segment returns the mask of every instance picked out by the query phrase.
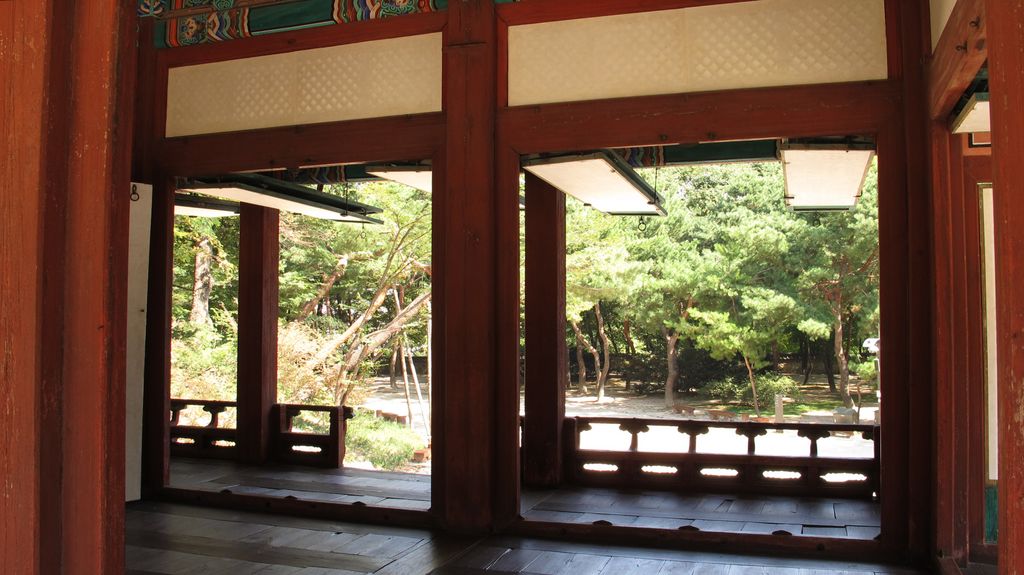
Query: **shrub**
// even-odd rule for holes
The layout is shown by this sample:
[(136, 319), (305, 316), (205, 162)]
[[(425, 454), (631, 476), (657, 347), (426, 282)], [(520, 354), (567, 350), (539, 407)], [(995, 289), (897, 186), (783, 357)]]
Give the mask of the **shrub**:
[[(776, 394), (781, 394), (791, 398), (797, 398), (799, 394), (799, 387), (796, 381), (787, 376), (775, 373), (766, 373), (756, 376), (759, 403), (762, 410), (770, 410)], [(705, 389), (709, 397), (730, 403), (734, 402), (753, 407), (753, 395), (748, 379), (736, 377), (716, 380), (706, 384)]]
[[(780, 394), (790, 398), (798, 398), (800, 393), (799, 387), (796, 381), (789, 377), (781, 374), (773, 373), (768, 373), (757, 377), (758, 396), (761, 408), (769, 410), (773, 409), (775, 394)], [(744, 396), (752, 403), (752, 395), (748, 387)]]
[(378, 418), (371, 413), (357, 411), (356, 416), (347, 423), (346, 446), (349, 453), (358, 458), (370, 461), (377, 469), (394, 470), (409, 462), (413, 457), (415, 450), (423, 446), (423, 440), (417, 433), (399, 424)]
[(703, 387), (709, 397), (726, 402), (739, 402), (743, 400), (744, 394), (749, 394), (749, 385), (745, 380), (741, 381), (736, 378), (721, 378), (708, 383)]

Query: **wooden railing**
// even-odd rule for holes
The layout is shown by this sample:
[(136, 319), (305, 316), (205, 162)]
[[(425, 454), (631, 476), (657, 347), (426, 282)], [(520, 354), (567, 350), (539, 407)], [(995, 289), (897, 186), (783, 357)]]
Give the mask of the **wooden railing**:
[[(170, 428), (170, 447), (172, 455), (182, 455), (192, 457), (230, 459), (236, 458), (237, 428), (222, 427), (221, 414), (228, 410), (237, 408), (237, 402), (228, 401), (171, 399)], [(208, 425), (202, 426), (181, 425), (180, 421), (182, 412), (191, 406), (198, 406), (211, 415)]]
[[(347, 420), (353, 417), (352, 408), (335, 406), (313, 406), (278, 404), (274, 406), (274, 419), (278, 424), (274, 438), (275, 457), (278, 462), (293, 464), (332, 468), (341, 468), (345, 455), (345, 439), (347, 427)], [(327, 435), (298, 432), (293, 430), (293, 419), (303, 412), (320, 412), (329, 414), (329, 431)]]
[[(272, 458), (275, 462), (331, 468), (341, 467), (344, 459), (345, 449), (346, 420), (353, 416), (352, 408), (335, 406), (314, 406), (279, 404), (273, 406), (273, 423), (271, 430)], [(237, 459), (238, 429), (231, 427), (224, 427), (221, 415), (229, 409), (236, 409), (238, 403), (231, 401), (172, 399), (170, 417), (170, 443), (172, 455), (204, 458)], [(303, 412), (320, 412), (329, 414), (329, 430), (327, 434), (299, 432), (293, 429), (293, 419)], [(204, 426), (182, 425), (180, 414), (191, 406), (197, 406), (210, 415), (210, 421)]]
[[(739, 422), (595, 417), (565, 418), (565, 478), (570, 483), (610, 487), (692, 489), (696, 491), (718, 491), (732, 493), (769, 493), (812, 496), (872, 497), (878, 495), (879, 475), (879, 428), (872, 425)], [(873, 458), (819, 457), (818, 441), (834, 434), (857, 434), (873, 442)], [(581, 433), (590, 430), (592, 424), (614, 424), (631, 436), (629, 448), (624, 451), (581, 449)], [(770, 431), (796, 431), (798, 436), (810, 440), (807, 455), (767, 455), (758, 453), (758, 438), (766, 436)], [(728, 429), (746, 438), (746, 454), (709, 453), (698, 449), (698, 438), (713, 429)], [(640, 436), (655, 427), (675, 428), (680, 435), (679, 449), (668, 452), (640, 451)]]

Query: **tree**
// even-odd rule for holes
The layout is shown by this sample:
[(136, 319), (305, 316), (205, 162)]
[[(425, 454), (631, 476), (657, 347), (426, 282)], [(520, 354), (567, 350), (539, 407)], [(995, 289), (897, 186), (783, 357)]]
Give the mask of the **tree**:
[[(579, 379), (581, 392), (586, 393), (585, 378), (585, 365), (582, 359), (582, 350), (586, 349), (594, 357), (598, 402), (604, 398), (610, 368), (611, 344), (601, 306), (601, 302), (614, 302), (625, 295), (624, 280), (631, 275), (634, 264), (630, 261), (626, 237), (620, 223), (574, 201), (567, 201), (566, 281), (566, 302), (567, 320), (574, 332), (580, 371)], [(580, 325), (586, 312), (593, 313), (596, 322), (599, 350), (584, 335)]]
[[(850, 392), (850, 360), (848, 342), (852, 334), (846, 333), (852, 318), (861, 315), (872, 315), (878, 305), (878, 283), (879, 261), (877, 203), (877, 170), (873, 167), (869, 172), (861, 197), (854, 209), (848, 212), (807, 214), (807, 225), (802, 230), (801, 242), (805, 248), (803, 270), (799, 277), (799, 285), (808, 302), (809, 318), (800, 324), (800, 329), (813, 338), (822, 339), (833, 336), (833, 353), (839, 374), (839, 392), (845, 407), (853, 407), (853, 401)], [(868, 328), (876, 327), (875, 323), (868, 321)], [(858, 335), (870, 336), (874, 333)]]

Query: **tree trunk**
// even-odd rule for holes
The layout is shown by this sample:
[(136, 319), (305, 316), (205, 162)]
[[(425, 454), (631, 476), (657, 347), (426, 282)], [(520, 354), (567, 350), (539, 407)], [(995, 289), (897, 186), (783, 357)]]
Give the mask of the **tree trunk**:
[(424, 428), (425, 436), (430, 438), (430, 423), (428, 414), (425, 408), (420, 382), (414, 360), (414, 356), (409, 348), (407, 336), (403, 333), (401, 337), (407, 354), (417, 399), (417, 404), (421, 418), (421, 422)]
[(399, 350), (398, 344), (393, 346), (390, 361), (389, 375), (390, 379), (390, 387), (393, 391), (397, 389), (397, 372), (396, 372)]
[(357, 344), (351, 347), (339, 363), (337, 372), (334, 378), (333, 385), (336, 390), (344, 389), (343, 394), (336, 391), (335, 395), (341, 398), (339, 404), (343, 405), (354, 388), (356, 381), (350, 381), (349, 375), (369, 356), (401, 331), (405, 324), (414, 318), (419, 311), (431, 297), (431, 292), (426, 292), (418, 297), (393, 318), (385, 327), (368, 335)]
[(203, 237), (195, 245), (196, 250), (194, 262), (194, 278), (192, 294), (192, 304), (189, 321), (195, 324), (210, 324), (209, 304), (213, 283), (212, 270), (213, 252), (211, 239)]
[(378, 289), (368, 306), (350, 326), (341, 334), (332, 339), (320, 349), (314, 357), (307, 362), (305, 368), (309, 370), (313, 370), (323, 363), (340, 347), (361, 331), (362, 327), (371, 319), (384, 302), (389, 288), (385, 286)]
[(831, 393), (837, 393), (837, 389), (835, 379), (835, 372), (833, 360), (833, 353), (826, 349), (823, 354), (822, 353), (825, 372)]
[(677, 346), (679, 335), (675, 330), (670, 330), (663, 326), (662, 332), (666, 342), (667, 374), (665, 385), (665, 403), (666, 407), (671, 408), (675, 406), (675, 388), (677, 384), (678, 376), (678, 351)]
[(760, 418), (761, 414), (759, 400), (755, 378), (751, 363), (745, 354), (741, 354), (743, 358), (746, 369), (747, 369), (749, 381), (753, 396), (753, 402), (756, 416)]
[(401, 358), (402, 368), (402, 372), (404, 387), (404, 395), (407, 407), (407, 412), (406, 427), (412, 429), (413, 413), (410, 391), (408, 372), (406, 361), (406, 355), (404, 343), (399, 337), (399, 350)]
[(632, 387), (632, 360), (636, 353), (635, 345), (631, 335), (631, 321), (628, 317), (624, 319), (623, 328), (623, 334), (626, 345), (626, 352), (629, 358), (624, 368), (625, 390), (630, 391)]
[(810, 339), (803, 335), (801, 335), (801, 368), (803, 375), (803, 381), (802, 385), (807, 385), (810, 376), (812, 363), (811, 358), (811, 343)]
[(603, 363), (601, 368), (598, 373), (598, 392), (597, 397), (599, 402), (604, 398), (606, 390), (606, 385), (610, 369), (610, 342), (606, 332), (605, 325), (599, 302), (595, 302), (594, 310), (597, 320), (598, 334), (600, 339), (603, 351)]
[(335, 268), (332, 273), (326, 276), (320, 287), (316, 296), (304, 305), (297, 318), (300, 321), (305, 319), (317, 311), (321, 303), (328, 295), (338, 279), (344, 275), (349, 261), (347, 256), (342, 256), (339, 260)]
[(833, 309), (834, 317), (834, 348), (835, 358), (838, 364), (839, 378), (839, 392), (842, 400), (845, 407), (850, 408), (854, 405), (850, 394), (849, 385), (849, 369), (847, 352), (844, 343), (844, 329), (842, 317), (841, 305)]
[(589, 393), (586, 383), (586, 370), (582, 340), (582, 333), (577, 322), (570, 322), (576, 336), (576, 355), (578, 367), (577, 382), (578, 391), (583, 394)]
[(771, 343), (771, 357), (773, 369), (778, 369), (780, 365), (779, 345), (777, 340), (773, 340)]
[[(584, 337), (578, 322), (571, 322), (576, 335), (578, 348), (581, 346), (591, 353), (595, 362), (595, 371), (599, 379), (600, 375), (600, 359), (598, 350)], [(582, 361), (583, 357), (582, 353), (578, 353), (581, 361), (580, 366), (580, 380), (582, 382), (581, 392), (587, 395), (588, 391), (585, 382), (586, 368), (585, 363)]]

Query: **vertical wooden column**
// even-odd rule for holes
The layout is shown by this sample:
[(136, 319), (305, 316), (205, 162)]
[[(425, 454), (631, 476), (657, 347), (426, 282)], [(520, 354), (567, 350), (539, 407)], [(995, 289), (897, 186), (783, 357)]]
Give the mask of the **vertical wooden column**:
[(532, 486), (554, 487), (561, 483), (562, 457), (561, 433), (563, 425), (567, 376), (565, 329), (565, 195), (534, 175), (527, 173), (526, 178), (526, 210), (525, 363), (525, 425), (523, 431), (523, 475), (525, 483)]
[(498, 499), (498, 453), (511, 453), (497, 447), (498, 389), (502, 376), (498, 370), (498, 330), (516, 328), (498, 320), (519, 310), (500, 309), (497, 294), (499, 248), (516, 250), (515, 246), (498, 246), (496, 229), (498, 221), (495, 187), (495, 14), (492, 0), (466, 0), (450, 4), (444, 39), (445, 67), (444, 93), (447, 128), (445, 151), (440, 155), (444, 173), (435, 173), (441, 185), (435, 188), (434, 278), (434, 311), (435, 377), (440, 385), (434, 396), (434, 431), (435, 451), (432, 488), (433, 510), (446, 528), (462, 531), (485, 531), (494, 524)]
[(0, 99), (0, 246), (0, 478), (0, 562), (5, 573), (117, 573), (123, 571), (124, 401), (128, 187), (135, 55), (134, 11), (125, 2), (98, 0), (86, 6), (49, 2), (0, 2), (0, 75), (4, 97)]
[(279, 214), (277, 210), (242, 203), (240, 221), (237, 396), (238, 412), (238, 452), (241, 460), (250, 463), (262, 463), (269, 459), (273, 405), (277, 402), (277, 347), (279, 260)]
[(999, 565), (1001, 573), (1024, 573), (1024, 465), (1020, 464), (1024, 456), (1024, 163), (1024, 31), (1020, 28), (1024, 18), (1024, 0), (991, 0), (987, 3), (989, 44), (989, 77), (991, 97), (991, 121), (993, 133), (994, 203), (996, 247), (996, 282), (998, 311), (999, 459)]
[(173, 270), (174, 197), (175, 189), (173, 178), (157, 175), (154, 180), (150, 247), (146, 334), (146, 348), (143, 407), (142, 495), (145, 499), (164, 486), (169, 478), (169, 440), (171, 353), (171, 321)]
[(915, 558), (924, 559), (931, 548), (933, 500), (931, 496), (933, 451), (929, 448), (933, 437), (931, 338), (921, 336), (932, 331), (930, 293), (933, 288), (930, 237), (931, 219), (927, 147), (928, 139), (924, 76), (924, 59), (931, 49), (928, 30), (927, 3), (923, 0), (886, 0), (890, 80), (902, 82), (903, 103), (899, 114), (884, 125), (878, 135), (881, 307), (888, 311), (881, 317), (882, 412), (881, 481), (882, 542), (891, 549), (909, 552)]

